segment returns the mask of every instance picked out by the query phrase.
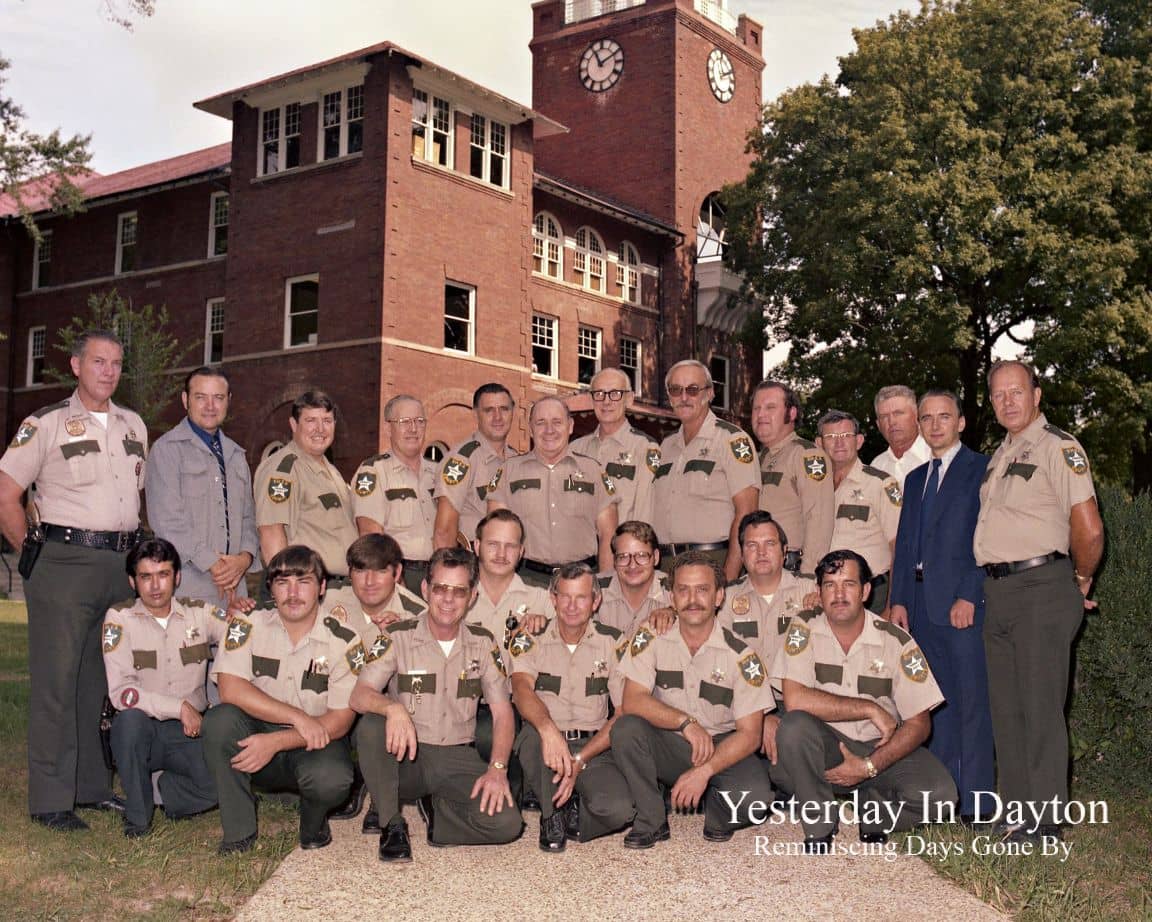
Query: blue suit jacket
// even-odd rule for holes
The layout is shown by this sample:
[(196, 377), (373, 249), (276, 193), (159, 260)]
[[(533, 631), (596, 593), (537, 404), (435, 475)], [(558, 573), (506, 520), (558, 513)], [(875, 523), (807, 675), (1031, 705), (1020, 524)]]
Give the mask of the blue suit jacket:
[[(908, 473), (903, 492), (903, 502), (894, 555), (890, 602), (905, 606), (911, 618), (927, 616), (934, 624), (948, 624), (950, 607), (958, 597), (976, 604), (975, 625), (978, 629), (984, 618), (983, 590), (984, 570), (976, 564), (973, 552), (973, 537), (980, 505), (979, 492), (989, 458), (963, 445), (948, 468), (940, 487), (930, 521), (926, 523), (924, 541), (920, 535), (920, 520), (924, 489), (930, 468), (930, 461)], [(915, 567), (919, 562), (924, 566), (923, 595), (927, 611), (915, 611)]]

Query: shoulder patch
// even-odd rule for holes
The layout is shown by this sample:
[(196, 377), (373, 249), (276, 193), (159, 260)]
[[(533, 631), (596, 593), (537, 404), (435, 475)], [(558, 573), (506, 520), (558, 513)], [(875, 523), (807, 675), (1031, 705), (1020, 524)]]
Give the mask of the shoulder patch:
[(884, 493), (892, 504), (898, 507), (902, 506), (902, 492), (898, 483), (894, 480), (884, 485)]
[(459, 447), (455, 453), (466, 458), (470, 457), (480, 445), (479, 440), (470, 440)]
[(481, 625), (472, 623), (466, 623), (466, 627), (472, 634), (483, 637), (494, 642), (495, 639), (493, 634), (486, 628)]
[(793, 656), (800, 654), (808, 647), (810, 636), (810, 628), (802, 621), (794, 618), (786, 629), (785, 640), (785, 651), (788, 655)]
[(918, 647), (913, 647), (901, 655), (901, 668), (907, 678), (914, 682), (921, 683), (925, 682), (931, 673), (924, 656)]
[(648, 627), (644, 626), (639, 629), (632, 638), (629, 645), (631, 654), (634, 657), (643, 652), (651, 643), (655, 636)]
[(743, 653), (747, 648), (747, 644), (741, 639), (726, 628), (722, 628), (722, 634), (727, 645), (736, 653)]
[(621, 631), (609, 625), (604, 624), (598, 621), (593, 621), (596, 632), (609, 637), (615, 640), (619, 639), (622, 635)]
[(33, 412), (31, 416), (39, 419), (57, 410), (64, 409), (69, 406), (69, 400), (65, 399), (56, 403), (48, 405)]
[(662, 457), (659, 447), (650, 447), (645, 454), (645, 465), (653, 475), (656, 473), (660, 465)]
[(275, 503), (281, 503), (285, 502), (290, 498), (292, 489), (292, 481), (285, 478), (277, 477), (271, 477), (268, 482), (267, 493), (270, 500)]
[(729, 446), (733, 455), (739, 463), (751, 464), (755, 457), (755, 452), (748, 437), (742, 435), (729, 441)]
[(1050, 423), (1043, 426), (1044, 430), (1056, 436), (1061, 439), (1071, 441), (1075, 440), (1073, 436), (1065, 431)]
[(352, 641), (357, 635), (355, 631), (341, 624), (336, 617), (329, 616), (324, 619), (324, 624), (333, 635), (346, 642)]
[(868, 475), (881, 479), (890, 479), (891, 475), (885, 471), (870, 465), (862, 465), (862, 472)]
[(9, 445), (10, 448), (18, 448), (30, 442), (38, 430), (38, 427), (29, 420), (25, 420), (17, 430), (12, 440)]
[(253, 623), (237, 616), (231, 623), (225, 638), (225, 650), (232, 651), (242, 648), (247, 642), (253, 630)]
[(503, 467), (500, 467), (494, 474), (488, 484), (488, 492), (489, 494), (497, 489), (503, 473)]
[(722, 431), (729, 433), (740, 433), (741, 430), (736, 426), (724, 420), (717, 418), (716, 423), (716, 427)]
[(106, 654), (114, 651), (118, 646), (122, 638), (123, 632), (121, 625), (111, 622), (106, 622), (102, 632), (102, 651)]
[(373, 662), (386, 654), (392, 644), (390, 636), (385, 632), (381, 632), (366, 652), (366, 662)]
[(414, 630), (419, 623), (417, 619), (408, 619), (395, 622), (386, 626), (385, 629), (390, 635), (397, 632)]
[(911, 635), (896, 625), (888, 621), (878, 617), (873, 617), (872, 621), (875, 628), (894, 637), (902, 646), (912, 640)]
[(494, 644), (490, 649), (490, 654), (495, 666), (501, 675), (503, 677), (507, 678), (507, 671), (500, 652)]
[(444, 483), (449, 486), (455, 486), (462, 482), (471, 467), (463, 458), (455, 457), (450, 457), (443, 467), (441, 474)]
[(297, 459), (297, 455), (293, 453), (290, 453), (284, 456), (276, 469), (278, 472), (285, 473), (290, 473)]
[(614, 496), (616, 493), (616, 489), (615, 484), (611, 477), (605, 472), (601, 470), (601, 477), (603, 485), (608, 496)]
[(351, 672), (355, 675), (359, 675), (366, 662), (366, 652), (362, 642), (358, 639), (354, 646), (350, 647), (345, 653), (345, 657)]
[(375, 472), (368, 470), (362, 470), (357, 473), (354, 482), (354, 489), (356, 494), (361, 497), (366, 497), (370, 495), (375, 491), (377, 484), (377, 476)]
[(518, 657), (531, 650), (534, 645), (534, 641), (531, 635), (527, 632), (521, 629), (512, 639), (508, 648), (510, 654), (514, 657)]
[(625, 654), (628, 650), (631, 642), (626, 638), (619, 644), (618, 644), (615, 650), (616, 658), (618, 662), (622, 661)]
[(809, 455), (805, 455), (803, 459), (803, 465), (805, 474), (808, 478), (821, 483), (827, 477), (827, 463), (822, 455), (814, 454)]
[(765, 680), (766, 676), (762, 661), (754, 651), (749, 650), (747, 654), (739, 662), (740, 674), (748, 684), (758, 688), (762, 686)]
[(1080, 475), (1087, 473), (1088, 469), (1087, 459), (1082, 451), (1077, 447), (1063, 447), (1062, 454), (1066, 464), (1075, 474)]

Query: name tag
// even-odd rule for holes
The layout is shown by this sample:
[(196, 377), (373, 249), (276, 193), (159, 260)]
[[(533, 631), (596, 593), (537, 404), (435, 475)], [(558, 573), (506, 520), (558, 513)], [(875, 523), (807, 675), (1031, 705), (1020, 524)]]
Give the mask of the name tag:
[(157, 652), (154, 650), (133, 650), (133, 667), (138, 670), (145, 669), (157, 669)]
[(539, 691), (545, 691), (559, 695), (562, 682), (560, 676), (544, 673), (537, 675), (534, 685), (534, 690)]
[(413, 673), (411, 674), (401, 674), (397, 676), (397, 686), (399, 692), (414, 694), (435, 694), (437, 674), (431, 673)]
[(480, 698), (482, 691), (481, 678), (475, 677), (458, 680), (458, 686), (456, 696), (458, 699), (463, 698)]
[(868, 520), (870, 513), (870, 507), (863, 505), (859, 505), (842, 504), (837, 508), (836, 518), (865, 522)]
[(252, 672), (254, 677), (266, 677), (276, 679), (278, 675), (281, 660), (277, 659), (253, 655), (251, 660)]
[(608, 694), (608, 680), (607, 676), (590, 677), (586, 677), (585, 688), (585, 696), (588, 697), (604, 695)]
[(203, 642), (198, 644), (181, 647), (180, 652), (181, 661), (183, 665), (197, 664), (206, 661), (209, 657), (209, 646), (207, 642)]
[(81, 441), (66, 443), (60, 446), (63, 457), (66, 459), (83, 456), (89, 453), (100, 453), (101, 450), (99, 442), (95, 440), (85, 440)]
[(713, 684), (705, 681), (701, 681), (700, 686), (700, 698), (714, 705), (725, 706), (731, 706), (733, 699), (733, 693), (732, 689), (726, 687)]
[(683, 671), (657, 670), (655, 677), (655, 684), (659, 687), (666, 689), (676, 688), (677, 689), (683, 689)]
[(820, 663), (814, 663), (814, 672), (816, 681), (821, 684), (832, 684), (837, 685), (841, 684), (843, 677), (843, 666)]

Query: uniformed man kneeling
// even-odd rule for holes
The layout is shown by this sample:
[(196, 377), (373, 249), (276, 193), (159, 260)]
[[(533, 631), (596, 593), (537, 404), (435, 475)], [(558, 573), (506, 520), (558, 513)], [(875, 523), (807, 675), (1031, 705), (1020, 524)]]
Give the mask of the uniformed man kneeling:
[[(361, 769), (381, 819), (388, 818), (380, 839), (379, 856), (382, 861), (411, 861), (409, 833), (400, 811), (400, 802), (420, 799), (428, 824), (428, 840), (431, 845), (498, 844), (515, 840), (522, 830), (522, 820), (511, 795), (506, 771), (514, 734), (514, 720), (503, 663), (492, 634), (480, 626), (462, 623), (476, 595), (478, 572), (475, 556), (459, 548), (441, 548), (433, 553), (422, 589), (430, 608), (417, 618), (389, 625), (367, 651), (367, 663), (352, 693), (351, 706), (363, 715), (358, 733)], [(494, 718), (491, 760), (487, 765), (474, 747), (477, 706), (483, 695)]]
[(786, 711), (776, 732), (777, 760), (772, 769), (772, 780), (794, 794), (804, 808), (805, 853), (828, 854), (836, 828), (835, 813), (825, 808), (814, 812), (809, 805), (832, 805), (836, 796), (860, 791), (860, 841), (882, 844), (892, 830), (904, 830), (940, 812), (940, 804), (957, 800), (957, 787), (943, 764), (922, 746), (931, 731), (929, 712), (944, 700), (922, 653), (908, 633), (865, 609), (872, 574), (864, 558), (852, 550), (837, 550), (826, 555), (815, 569), (823, 613), (804, 612), (791, 619), (772, 670), (774, 680), (781, 681)]
[(628, 783), (637, 810), (633, 828), (624, 838), (625, 848), (647, 849), (670, 836), (660, 782), (671, 786), (671, 805), (683, 810), (694, 810), (706, 794), (704, 836), (709, 841), (728, 841), (737, 829), (752, 824), (746, 810), (737, 810), (719, 792), (748, 792), (740, 803), (772, 802), (772, 787), (766, 767), (755, 754), (762, 744), (763, 714), (775, 708), (765, 666), (753, 650), (717, 622), (716, 614), (724, 598), (724, 571), (707, 552), (691, 550), (676, 557), (668, 571), (677, 625), (660, 636), (644, 625), (631, 639), (620, 665), (626, 680), (623, 696), (623, 713), (611, 730), (612, 753)]
[(256, 842), (257, 822), (253, 788), (300, 793), (300, 845), (304, 849), (321, 848), (332, 842), (326, 814), (346, 798), (354, 775), (347, 738), (354, 716), (348, 700), (366, 655), (358, 634), (332, 614), (322, 614), (320, 606), (328, 576), (320, 556), (310, 548), (294, 545), (281, 550), (269, 562), (265, 576), (275, 607), (255, 610), (249, 619), (235, 618), (230, 625), (212, 673), (218, 685), (222, 704), (209, 710), (203, 721), (205, 755), (218, 787), (223, 835), (220, 854), (248, 851)]
[(584, 841), (621, 829), (630, 823), (635, 813), (628, 787), (610, 753), (609, 699), (619, 709), (624, 676), (617, 667), (620, 630), (591, 620), (602, 592), (593, 570), (583, 562), (561, 566), (553, 576), (550, 590), (556, 616), (537, 637), (522, 629), (511, 641), (513, 701), (525, 722), (516, 740), (516, 751), (541, 805), (540, 848), (546, 851), (563, 851), (568, 836)]

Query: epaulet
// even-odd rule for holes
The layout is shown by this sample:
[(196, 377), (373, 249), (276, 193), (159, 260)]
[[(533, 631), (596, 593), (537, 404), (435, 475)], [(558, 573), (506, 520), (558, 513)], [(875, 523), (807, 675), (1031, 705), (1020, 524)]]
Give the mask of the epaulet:
[(817, 448), (815, 442), (798, 436), (796, 440), (800, 445), (800, 446), (807, 450), (812, 450)]
[(653, 444), (658, 444), (655, 439), (647, 433), (634, 427), (630, 427), (630, 432), (634, 435), (638, 436)]
[(277, 467), (277, 471), (283, 473), (290, 473), (297, 459), (297, 455), (293, 453), (289, 453), (282, 459)]
[(1075, 441), (1075, 437), (1054, 425), (1049, 423), (1044, 426), (1044, 430), (1054, 435), (1063, 440), (1071, 441)]
[(228, 619), (225, 609), (215, 603), (203, 599), (190, 597), (179, 597), (175, 600), (184, 607), (191, 607), (196, 606), (205, 608), (211, 616), (218, 620), (227, 621)]
[(724, 420), (717, 418), (716, 425), (722, 431), (730, 433), (738, 433), (742, 431), (736, 426)]
[(740, 638), (731, 632), (726, 628), (722, 628), (724, 639), (728, 646), (736, 653), (742, 653), (747, 648), (747, 644)]
[(341, 624), (339, 620), (333, 616), (329, 615), (323, 622), (330, 632), (344, 642), (349, 642), (357, 637), (357, 632)]
[(811, 620), (821, 613), (821, 609), (804, 609), (799, 611), (793, 616), (802, 620), (802, 621), (807, 622)]
[(598, 581), (599, 585), (602, 590), (607, 588), (611, 584), (612, 576), (605, 575), (598, 577)]
[(661, 573), (658, 579), (660, 585), (662, 589), (666, 591), (670, 591), (670, 584), (669, 579), (667, 574)]
[(259, 603), (253, 610), (253, 612), (260, 611), (270, 611), (275, 610), (275, 604), (273, 600), (268, 600)]
[(30, 414), (34, 418), (42, 418), (50, 413), (60, 409), (66, 408), (69, 404), (68, 399), (44, 407), (37, 410)]
[(573, 455), (599, 464), (596, 458), (593, 457), (582, 452), (574, 451), (574, 450), (570, 452)]
[(486, 638), (494, 642), (495, 638), (491, 631), (479, 624), (466, 623), (466, 627), (472, 634)]
[(745, 584), (747, 581), (747, 576), (743, 576), (732, 580), (727, 583), (725, 588), (731, 588), (736, 586)]
[(360, 467), (373, 464), (379, 461), (389, 459), (391, 456), (389, 452), (384, 452), (368, 457), (361, 462)]
[(880, 617), (872, 617), (873, 624), (876, 629), (889, 634), (896, 638), (902, 646), (906, 644), (912, 639), (911, 635), (896, 625)]
[(415, 629), (420, 622), (416, 619), (408, 619), (395, 622), (386, 626), (385, 630), (390, 634), (402, 631), (407, 631)]
[(454, 453), (462, 456), (466, 458), (470, 457), (480, 445), (479, 440), (470, 440), (459, 447)]
[(134, 598), (115, 603), (109, 607), (110, 610), (119, 612), (129, 610), (134, 606), (136, 599)]
[(412, 599), (401, 593), (400, 598), (401, 606), (407, 611), (414, 614), (419, 614), (426, 610), (427, 606), (418, 600)]
[(869, 465), (863, 465), (862, 468), (863, 473), (881, 479), (892, 479), (892, 475), (882, 470)]
[(609, 637), (617, 641), (622, 635), (621, 631), (609, 625), (604, 624), (598, 621), (594, 621), (594, 628), (596, 632)]

